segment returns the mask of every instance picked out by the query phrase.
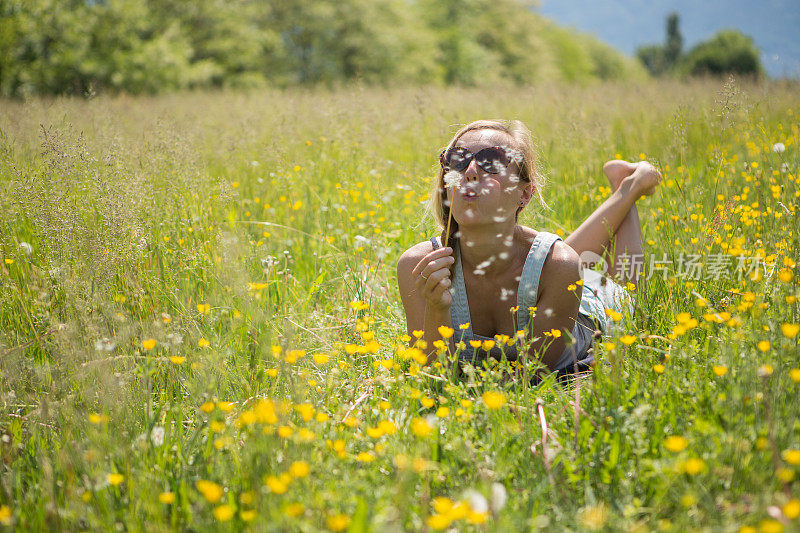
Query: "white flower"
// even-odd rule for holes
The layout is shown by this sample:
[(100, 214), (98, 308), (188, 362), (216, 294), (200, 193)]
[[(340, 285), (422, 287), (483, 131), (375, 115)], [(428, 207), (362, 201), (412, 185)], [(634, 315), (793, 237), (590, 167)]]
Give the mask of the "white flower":
[(489, 508), (486, 498), (479, 492), (473, 489), (469, 489), (463, 493), (463, 499), (468, 503), (472, 511), (478, 513), (484, 513), (488, 512)]
[(507, 501), (507, 492), (505, 487), (500, 483), (494, 482), (491, 487), (491, 504), (492, 508), (495, 512), (499, 512), (505, 505)]
[(31, 244), (30, 244), (26, 242), (21, 242), (19, 245), (19, 249), (28, 256), (31, 256), (33, 252), (33, 248), (32, 248)]
[(165, 433), (164, 427), (160, 426), (155, 426), (152, 430), (150, 436), (152, 442), (154, 446), (159, 447), (163, 445)]
[(445, 187), (449, 188), (453, 188), (458, 187), (461, 181), (461, 175), (459, 172), (451, 170), (444, 175), (444, 179)]
[(94, 346), (97, 351), (105, 352), (109, 352), (113, 351), (116, 345), (114, 341), (108, 338), (103, 338), (96, 341)]
[(775, 143), (772, 148), (773, 152), (778, 153), (783, 153), (785, 150), (785, 145), (782, 143)]

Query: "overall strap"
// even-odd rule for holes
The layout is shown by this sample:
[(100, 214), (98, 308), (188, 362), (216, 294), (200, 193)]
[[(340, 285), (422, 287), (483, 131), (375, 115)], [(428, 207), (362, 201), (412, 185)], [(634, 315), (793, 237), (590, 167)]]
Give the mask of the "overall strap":
[(558, 235), (547, 232), (539, 232), (533, 242), (522, 271), (517, 296), (517, 329), (526, 329), (530, 316), (529, 308), (536, 306), (538, 295), (538, 288), (543, 267), (548, 254), (554, 243), (561, 239)]
[[(453, 271), (453, 281), (451, 290), (452, 300), (450, 311), (451, 315), (452, 327), (457, 330), (457, 339), (469, 340), (473, 338), (473, 334), (470, 313), (461, 261), (460, 254), (460, 246), (455, 245), (455, 261)], [(458, 327), (464, 324), (470, 324), (467, 328), (458, 333)]]

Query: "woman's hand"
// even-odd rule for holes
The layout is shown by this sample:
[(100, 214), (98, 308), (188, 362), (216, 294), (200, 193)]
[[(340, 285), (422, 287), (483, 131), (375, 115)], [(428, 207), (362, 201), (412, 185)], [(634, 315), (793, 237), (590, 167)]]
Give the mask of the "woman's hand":
[(433, 251), (425, 255), (417, 264), (412, 271), (415, 287), (424, 298), (428, 306), (441, 310), (449, 309), (452, 302), (452, 297), (449, 289), (452, 284), (450, 277), (450, 268), (455, 261), (452, 248), (444, 247)]

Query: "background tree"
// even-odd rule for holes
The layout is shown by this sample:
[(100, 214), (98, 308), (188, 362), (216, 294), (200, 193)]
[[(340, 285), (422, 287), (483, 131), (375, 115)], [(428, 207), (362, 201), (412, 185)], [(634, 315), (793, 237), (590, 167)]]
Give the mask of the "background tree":
[(760, 53), (751, 38), (736, 30), (723, 30), (714, 35), (710, 40), (701, 43), (694, 47), (687, 55), (681, 68), (682, 72), (691, 75), (721, 75), (734, 74), (746, 76), (761, 77), (764, 72), (760, 57)]

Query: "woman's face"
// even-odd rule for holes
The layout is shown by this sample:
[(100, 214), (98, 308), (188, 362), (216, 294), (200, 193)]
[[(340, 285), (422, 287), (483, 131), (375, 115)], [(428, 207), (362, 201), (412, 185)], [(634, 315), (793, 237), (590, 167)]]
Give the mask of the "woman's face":
[[(448, 197), (451, 202), (453, 217), (462, 228), (477, 225), (487, 225), (503, 223), (509, 220), (514, 221), (518, 209), (529, 202), (532, 194), (531, 183), (523, 181), (519, 178), (519, 164), (513, 160), (507, 168), (495, 174), (490, 173), (481, 168), (473, 158), (468, 167), (458, 176), (449, 176), (447, 180), (457, 186), (448, 188)], [(454, 147), (462, 147), (474, 154), (485, 148), (498, 146), (514, 149), (513, 141), (505, 133), (494, 130), (484, 129), (469, 131), (459, 138)]]

